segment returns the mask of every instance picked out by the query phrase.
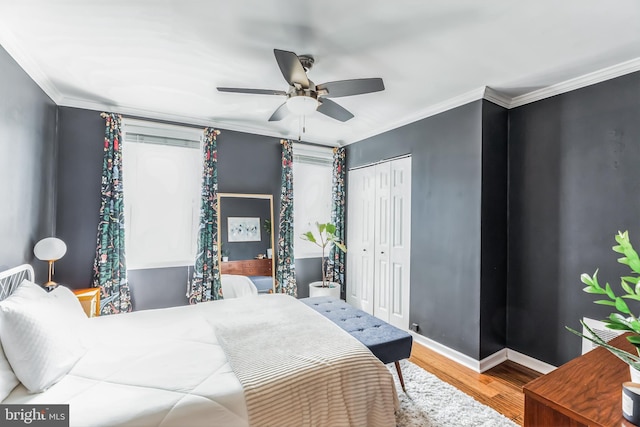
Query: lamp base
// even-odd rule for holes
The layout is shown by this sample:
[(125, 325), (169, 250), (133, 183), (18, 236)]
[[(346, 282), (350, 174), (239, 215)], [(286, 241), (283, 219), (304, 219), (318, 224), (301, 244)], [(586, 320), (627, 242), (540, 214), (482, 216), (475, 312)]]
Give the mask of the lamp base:
[(42, 285), (42, 286), (50, 291), (57, 287), (59, 285), (55, 282), (50, 280)]

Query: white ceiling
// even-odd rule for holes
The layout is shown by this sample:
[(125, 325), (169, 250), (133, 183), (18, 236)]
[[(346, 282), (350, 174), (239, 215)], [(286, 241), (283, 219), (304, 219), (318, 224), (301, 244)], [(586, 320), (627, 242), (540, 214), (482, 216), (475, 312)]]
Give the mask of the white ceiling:
[(0, 0), (0, 43), (58, 105), (97, 109), (296, 139), (301, 125), (295, 115), (271, 124), (267, 120), (284, 99), (278, 96), (217, 93), (216, 86), (288, 90), (273, 55), (273, 48), (314, 55), (316, 62), (309, 75), (316, 84), (342, 79), (382, 77), (387, 89), (383, 92), (333, 99), (356, 116), (343, 124), (316, 112), (307, 117), (303, 140), (331, 145), (350, 143), (427, 116), (446, 106), (481, 98), (485, 86), (506, 106), (530, 93), (543, 93), (545, 88), (590, 74), (593, 81), (601, 70), (621, 74), (640, 69), (640, 0), (538, 0), (525, 2), (510, 0), (323, 0), (111, 0)]

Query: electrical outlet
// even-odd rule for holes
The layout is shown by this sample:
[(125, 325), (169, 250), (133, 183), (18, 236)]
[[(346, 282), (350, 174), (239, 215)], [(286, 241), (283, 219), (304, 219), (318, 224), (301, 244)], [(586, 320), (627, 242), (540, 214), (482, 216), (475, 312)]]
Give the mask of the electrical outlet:
[(415, 332), (418, 332), (419, 330), (419, 325), (416, 323), (412, 323), (410, 329)]

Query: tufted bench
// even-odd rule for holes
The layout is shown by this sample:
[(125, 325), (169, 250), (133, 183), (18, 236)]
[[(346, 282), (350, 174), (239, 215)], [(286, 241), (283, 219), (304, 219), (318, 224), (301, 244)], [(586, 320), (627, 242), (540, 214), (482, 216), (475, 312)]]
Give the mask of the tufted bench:
[(385, 364), (394, 362), (402, 388), (406, 393), (404, 382), (398, 360), (409, 358), (412, 346), (412, 335), (348, 304), (344, 301), (330, 297), (315, 297), (299, 299), (304, 303), (338, 325), (361, 342), (377, 357)]

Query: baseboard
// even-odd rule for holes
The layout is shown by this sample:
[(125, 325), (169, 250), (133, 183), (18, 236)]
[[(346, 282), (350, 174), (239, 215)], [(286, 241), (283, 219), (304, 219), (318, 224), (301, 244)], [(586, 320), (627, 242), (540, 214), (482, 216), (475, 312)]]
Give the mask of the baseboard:
[(505, 347), (495, 353), (483, 359), (479, 363), (479, 372), (481, 373), (486, 371), (508, 360), (508, 351)]
[(410, 331), (410, 332), (414, 339), (414, 341), (448, 358), (453, 361), (477, 372), (480, 372), (480, 362), (456, 350), (450, 348), (424, 336)]
[(437, 342), (422, 335), (409, 331), (413, 337), (415, 342), (426, 347), (431, 350), (444, 356), (451, 360), (476, 372), (481, 373), (486, 371), (500, 364), (507, 360), (509, 360), (541, 373), (546, 374), (556, 369), (556, 367), (531, 357), (510, 349), (504, 348), (489, 356), (479, 361), (458, 351)]
[(556, 369), (556, 367), (552, 365), (529, 356), (523, 354), (511, 349), (507, 349), (507, 359), (541, 373), (546, 374)]

